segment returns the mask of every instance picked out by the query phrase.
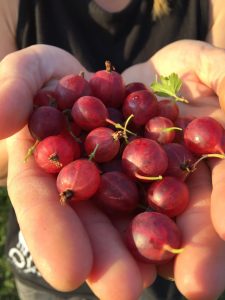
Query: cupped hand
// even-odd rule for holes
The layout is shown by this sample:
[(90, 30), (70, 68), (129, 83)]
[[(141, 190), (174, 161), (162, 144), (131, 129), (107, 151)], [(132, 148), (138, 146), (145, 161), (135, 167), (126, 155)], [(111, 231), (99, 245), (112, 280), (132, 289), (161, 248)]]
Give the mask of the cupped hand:
[[(224, 185), (225, 171), (225, 159), (208, 159), (208, 164), (202, 163), (190, 177), (188, 181), (191, 197), (190, 204), (188, 208), (177, 220), (183, 234), (184, 251), (178, 255), (173, 264), (166, 265), (159, 268), (159, 273), (164, 276), (170, 277), (174, 277), (177, 286), (181, 293), (191, 300), (208, 300), (217, 299), (225, 289), (225, 220), (224, 216), (225, 210), (225, 203), (224, 199), (225, 189)], [(225, 116), (224, 112), (225, 104), (225, 71), (224, 67), (225, 61), (225, 50), (215, 48), (204, 42), (184, 40), (170, 44), (158, 52), (148, 61), (142, 64), (137, 65), (127, 70), (123, 74), (127, 81), (143, 81), (148, 87), (154, 79), (156, 74), (167, 76), (174, 72), (178, 74), (183, 81), (183, 87), (181, 93), (191, 103), (179, 105), (181, 115), (194, 117), (203, 116), (211, 116), (216, 119), (225, 127)]]
[[(7, 56), (2, 62), (0, 68), (0, 138), (9, 137), (7, 141), (9, 161), (8, 168), (8, 191), (21, 229), (37, 268), (47, 282), (55, 288), (61, 291), (67, 291), (75, 289), (87, 279), (88, 283), (95, 294), (101, 299), (112, 299), (137, 300), (143, 289), (155, 280), (156, 271), (154, 266), (142, 264), (135, 261), (123, 243), (119, 232), (107, 217), (88, 202), (78, 204), (75, 210), (68, 206), (61, 206), (55, 183), (55, 177), (45, 173), (37, 167), (31, 156), (25, 164), (24, 159), (28, 149), (33, 143), (26, 125), (32, 106), (33, 95), (50, 80), (61, 77), (70, 73), (78, 73), (84, 69), (74, 57), (62, 50), (49, 46), (41, 45), (30, 47)], [(86, 71), (87, 78), (91, 74)]]
[[(137, 263), (128, 252), (121, 241), (119, 234), (108, 218), (88, 202), (78, 204), (75, 210), (60, 205), (53, 177), (40, 172), (31, 158), (27, 164), (23, 163), (24, 156), (32, 142), (26, 127), (20, 130), (26, 123), (32, 107), (32, 97), (40, 87), (50, 80), (74, 72), (78, 73), (83, 68), (72, 56), (57, 48), (42, 45), (28, 48), (5, 58), (0, 67), (0, 81), (2, 87), (0, 91), (0, 137), (4, 138), (16, 133), (8, 139), (9, 163), (8, 190), (21, 228), (38, 269), (49, 283), (59, 290), (70, 290), (80, 285), (85, 279), (98, 297), (102, 299), (124, 299), (137, 299), (142, 289), (153, 282), (155, 277), (155, 270), (154, 266)], [(173, 268), (176, 283), (181, 292), (189, 299), (215, 299), (225, 288), (224, 276), (224, 243), (217, 233), (224, 239), (224, 205), (222, 200), (223, 190), (221, 183), (224, 161), (211, 161), (212, 175), (203, 163), (190, 179), (191, 203), (188, 210), (177, 220), (183, 232), (185, 251), (177, 257)], [(221, 106), (224, 102), (222, 84), (224, 76), (222, 65), (225, 55), (223, 50), (213, 48), (206, 43), (190, 41), (181, 41), (165, 47), (147, 62), (130, 68), (123, 73), (126, 83), (136, 80), (149, 85), (155, 77), (156, 72), (165, 76), (174, 71), (184, 79), (183, 95), (190, 100), (190, 104), (180, 106), (181, 113), (194, 116), (210, 115), (216, 118), (225, 126), (224, 114), (220, 107), (216, 93), (220, 96)], [(213, 194), (209, 194), (213, 183)], [(92, 75), (87, 72), (87, 77)], [(166, 271), (161, 269), (161, 273)]]

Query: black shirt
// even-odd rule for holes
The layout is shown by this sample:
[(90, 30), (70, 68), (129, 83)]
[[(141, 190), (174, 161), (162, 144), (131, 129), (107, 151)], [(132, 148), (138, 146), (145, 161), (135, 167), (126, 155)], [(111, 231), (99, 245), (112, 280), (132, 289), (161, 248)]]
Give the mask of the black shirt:
[[(117, 13), (110, 13), (105, 11), (92, 0), (20, 0), (19, 15), (17, 30), (17, 45), (19, 49), (35, 44), (47, 44), (57, 46), (72, 53), (86, 69), (92, 72), (103, 69), (105, 60), (110, 60), (119, 73), (132, 65), (146, 61), (158, 50), (169, 43), (181, 39), (205, 40), (208, 28), (208, 0), (170, 0), (171, 13), (155, 21), (152, 18), (152, 0), (132, 0), (125, 9)], [(19, 229), (13, 210), (9, 220), (9, 226), (6, 250), (16, 276), (28, 284), (50, 290), (56, 293), (41, 277), (33, 262)], [(159, 278), (148, 292), (146, 299), (174, 299), (182, 299), (174, 284), (164, 281)], [(82, 294), (88, 292), (85, 285), (78, 291)]]
[(60, 0), (22, 0), (20, 3), (19, 20), (17, 34), (17, 43), (19, 48), (23, 48), (29, 45), (40, 43), (48, 44), (60, 47), (72, 53), (81, 63), (87, 69), (91, 72), (104, 68), (104, 63), (106, 59), (111, 60), (117, 71), (121, 72), (132, 65), (142, 62), (148, 59), (158, 50), (169, 43), (181, 39), (191, 39), (204, 40), (208, 29), (208, 1), (204, 0), (178, 0), (170, 1), (172, 10), (170, 15), (164, 17), (156, 21), (151, 20), (153, 0), (132, 0), (128, 6), (120, 12), (116, 13), (110, 13), (105, 11), (92, 0), (84, 0), (80, 1), (68, 0), (64, 1)]

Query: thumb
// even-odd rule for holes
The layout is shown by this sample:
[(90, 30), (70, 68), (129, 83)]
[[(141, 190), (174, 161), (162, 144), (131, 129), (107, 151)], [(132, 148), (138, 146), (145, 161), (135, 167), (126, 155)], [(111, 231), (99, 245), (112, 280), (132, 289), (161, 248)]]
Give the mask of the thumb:
[(72, 55), (61, 49), (53, 46), (43, 45), (34, 45), (7, 55), (0, 63), (0, 139), (10, 136), (22, 128), (26, 123), (33, 106), (33, 97), (38, 90), (47, 82), (51, 79), (58, 78), (71, 73), (78, 73), (84, 70), (82, 66)]

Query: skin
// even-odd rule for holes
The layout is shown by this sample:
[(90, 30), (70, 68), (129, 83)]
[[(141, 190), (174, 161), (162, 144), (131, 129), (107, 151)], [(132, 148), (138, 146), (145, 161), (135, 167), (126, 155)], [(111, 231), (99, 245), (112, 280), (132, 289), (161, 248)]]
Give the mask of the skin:
[[(58, 78), (73, 72), (77, 73), (84, 69), (74, 57), (60, 49), (44, 45), (34, 46), (6, 55), (14, 50), (15, 44), (12, 31), (6, 30), (8, 34), (0, 55), (4, 58), (0, 65), (0, 129), (2, 166), (6, 165), (5, 144), (8, 150), (8, 179), (7, 186), (12, 203), (15, 209), (19, 224), (37, 267), (45, 279), (54, 287), (62, 291), (72, 290), (86, 280), (93, 291), (100, 299), (137, 300), (142, 290), (154, 281), (157, 269), (152, 265), (142, 264), (134, 260), (122, 242), (120, 232), (127, 220), (110, 220), (93, 206), (89, 201), (77, 204), (73, 209), (69, 207), (61, 207), (53, 178), (39, 170), (31, 157), (25, 165), (23, 160), (27, 150), (33, 142), (25, 125), (32, 108), (32, 97), (42, 85), (54, 78)], [(189, 183), (191, 194), (191, 203), (187, 210), (178, 220), (184, 239), (184, 250), (172, 264), (157, 268), (162, 276), (173, 277), (180, 291), (190, 300), (214, 300), (223, 292), (225, 285), (225, 235), (223, 190), (224, 160), (210, 160), (209, 166), (203, 163), (191, 177)], [(138, 80), (148, 85), (154, 78), (156, 73), (163, 74), (177, 73), (184, 81), (182, 94), (190, 100), (190, 105), (180, 105), (181, 114), (197, 116), (210, 115), (217, 119), (225, 128), (225, 117), (222, 109), (225, 105), (224, 74), (225, 51), (211, 46), (207, 43), (187, 40), (183, 40), (169, 45), (158, 52), (145, 63), (133, 66), (122, 73), (126, 83)], [(213, 22), (210, 33), (216, 43), (222, 40), (213, 30)], [(86, 78), (90, 78), (92, 74), (85, 70)], [(12, 10), (12, 15), (16, 16), (16, 11)], [(63, 60), (64, 64), (57, 64)], [(16, 114), (12, 108), (16, 107)]]

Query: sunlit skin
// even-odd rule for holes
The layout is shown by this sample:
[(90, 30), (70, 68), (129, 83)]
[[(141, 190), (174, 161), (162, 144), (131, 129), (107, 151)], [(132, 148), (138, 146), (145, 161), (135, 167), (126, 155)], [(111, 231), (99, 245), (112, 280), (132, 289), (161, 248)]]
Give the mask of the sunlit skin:
[[(53, 78), (58, 78), (73, 72), (78, 73), (83, 68), (70, 54), (53, 47), (41, 45), (30, 47), (8, 56), (0, 64), (0, 137), (5, 138), (11, 136), (7, 141), (9, 159), (8, 180), (8, 191), (16, 213), (18, 221), (38, 269), (46, 280), (57, 289), (64, 291), (76, 288), (85, 280), (100, 299), (137, 300), (143, 288), (151, 284), (156, 277), (156, 268), (152, 265), (137, 263), (123, 244), (119, 230), (123, 227), (127, 220), (111, 221), (88, 201), (76, 204), (73, 209), (68, 206), (62, 207), (59, 201), (54, 179), (38, 169), (32, 157), (25, 165), (23, 161), (26, 152), (33, 142), (25, 125), (32, 108), (32, 97), (44, 84)], [(212, 159), (207, 166), (203, 161), (188, 180), (190, 192), (190, 204), (184, 214), (178, 218), (178, 224), (182, 231), (184, 251), (178, 255), (173, 267), (169, 266), (160, 267), (159, 273), (169, 277), (174, 277), (179, 290), (190, 300), (215, 299), (223, 292), (225, 284), (225, 242), (225, 222), (224, 215), (225, 207), (224, 196), (225, 161)], [(156, 73), (166, 75), (175, 72), (184, 80), (182, 95), (190, 100), (190, 104), (178, 104), (182, 115), (200, 116), (209, 115), (217, 119), (225, 128), (225, 116), (219, 105), (225, 108), (225, 72), (224, 68), (225, 54), (223, 50), (213, 48), (206, 43), (194, 41), (180, 41), (165, 47), (145, 63), (133, 66), (122, 73), (125, 82), (140, 81), (149, 86)], [(86, 71), (86, 79), (90, 78), (92, 74)], [(58, 64), (63, 60), (65, 64)]]

